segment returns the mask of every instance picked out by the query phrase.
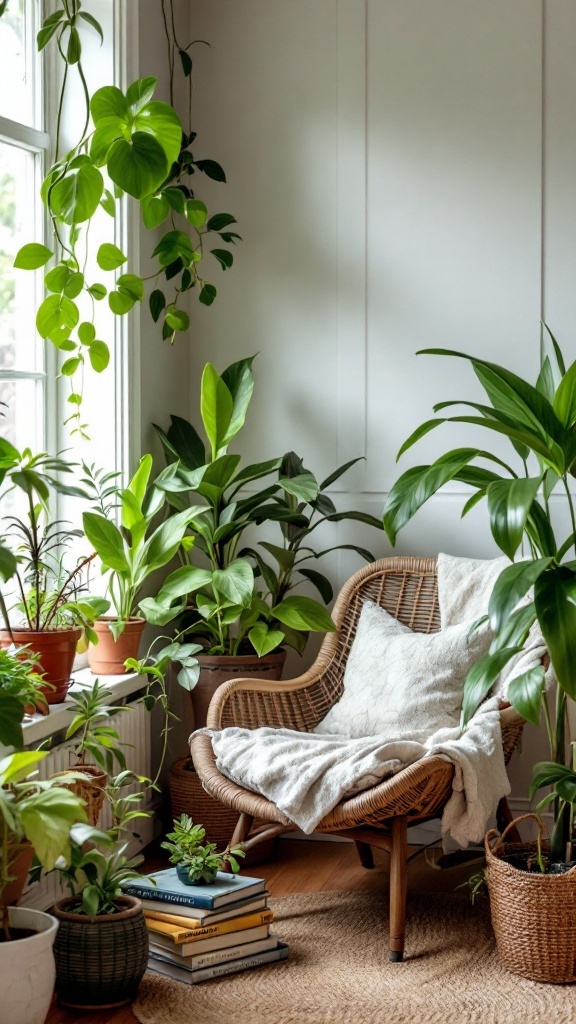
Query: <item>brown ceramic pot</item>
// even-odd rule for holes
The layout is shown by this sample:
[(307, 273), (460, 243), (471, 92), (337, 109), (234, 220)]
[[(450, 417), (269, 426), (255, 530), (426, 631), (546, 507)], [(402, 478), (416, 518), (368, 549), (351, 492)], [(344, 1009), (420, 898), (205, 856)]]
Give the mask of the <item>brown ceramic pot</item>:
[(127, 621), (124, 630), (116, 641), (108, 625), (113, 619), (105, 617), (96, 621), (93, 627), (98, 637), (98, 645), (89, 645), (88, 654), (88, 660), (91, 671), (96, 675), (126, 675), (125, 662), (128, 658), (137, 658), (141, 637), (145, 624), (145, 620), (141, 618), (132, 618)]
[(194, 712), (195, 728), (205, 727), (209, 704), (216, 690), (222, 683), (235, 678), (250, 678), (267, 679), (276, 681), (280, 680), (286, 657), (286, 651), (280, 649), (260, 658), (255, 654), (229, 656), (217, 655), (199, 655), (200, 671), (199, 680), (190, 695)]
[(58, 704), (65, 700), (70, 683), (72, 670), (77, 644), (82, 634), (82, 628), (52, 629), (41, 632), (37, 632), (26, 629), (17, 629), (12, 631), (12, 635), (6, 630), (0, 630), (0, 646), (7, 649), (13, 641), (18, 645), (28, 645), (30, 650), (37, 656), (37, 660), (44, 675), (44, 680), (48, 685), (45, 690), (47, 704)]

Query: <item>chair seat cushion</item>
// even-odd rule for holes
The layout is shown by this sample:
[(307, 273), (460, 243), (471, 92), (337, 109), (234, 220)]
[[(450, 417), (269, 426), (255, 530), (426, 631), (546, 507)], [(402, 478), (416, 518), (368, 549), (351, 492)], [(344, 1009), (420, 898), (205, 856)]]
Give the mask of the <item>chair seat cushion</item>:
[(471, 622), (457, 624), (435, 633), (426, 634), (413, 632), (371, 601), (365, 601), (345, 670), (343, 695), (314, 730), (318, 733), (333, 733), (354, 738), (384, 734), (388, 737), (406, 737), (423, 742), (438, 729), (454, 727), (459, 723), (464, 681), (471, 667), (488, 649), (492, 634), (486, 625), (469, 636)]

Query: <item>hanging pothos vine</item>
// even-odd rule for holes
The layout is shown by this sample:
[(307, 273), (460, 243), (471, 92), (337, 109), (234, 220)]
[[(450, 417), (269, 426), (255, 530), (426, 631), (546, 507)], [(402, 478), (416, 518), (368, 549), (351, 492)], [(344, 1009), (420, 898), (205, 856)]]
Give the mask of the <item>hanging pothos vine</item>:
[[(195, 159), (191, 149), (197, 135), (191, 129), (192, 95), (192, 46), (178, 43), (172, 0), (159, 0), (166, 34), (170, 84), (170, 104), (153, 99), (158, 79), (151, 77), (136, 80), (124, 94), (117, 86), (104, 86), (90, 96), (82, 64), (82, 31), (94, 31), (104, 40), (101, 24), (75, 0), (59, 0), (60, 7), (46, 18), (37, 36), (37, 51), (54, 44), (63, 63), (55, 139), (56, 161), (47, 173), (40, 192), (52, 226), (53, 247), (37, 243), (25, 244), (18, 252), (13, 266), (28, 271), (50, 266), (45, 276), (46, 295), (37, 311), (36, 324), (40, 336), (66, 354), (60, 372), (70, 379), (71, 433), (87, 437), (81, 413), (84, 368), (88, 364), (97, 372), (105, 371), (110, 359), (109, 346), (97, 336), (96, 304), (106, 299), (113, 314), (123, 316), (144, 299), (146, 282), (152, 282), (148, 301), (153, 321), (162, 321), (162, 338), (173, 343), (177, 333), (189, 330), (189, 315), (180, 305), (181, 296), (195, 287), (201, 304), (212, 305), (217, 289), (204, 278), (204, 259), (209, 254), (224, 271), (233, 265), (233, 253), (220, 246), (207, 250), (208, 236), (218, 236), (222, 243), (233, 244), (241, 237), (229, 228), (237, 222), (229, 212), (209, 215), (206, 205), (195, 196), (191, 181), (197, 171), (220, 183), (227, 181), (222, 167), (212, 159)], [(125, 193), (139, 203), (144, 226), (153, 230), (166, 223), (167, 229), (153, 250), (154, 272), (145, 278), (123, 270), (130, 258), (111, 242), (100, 243), (95, 258), (102, 275), (114, 274), (114, 279), (94, 280), (87, 275), (90, 224), (101, 208), (114, 219), (117, 203)], [(85, 107), (83, 127), (77, 145), (61, 156), (61, 124), (66, 95), (77, 75)], [(188, 84), (188, 124), (185, 130), (173, 105), (177, 67)], [(7, 7), (5, 0), (0, 3), (0, 17)]]

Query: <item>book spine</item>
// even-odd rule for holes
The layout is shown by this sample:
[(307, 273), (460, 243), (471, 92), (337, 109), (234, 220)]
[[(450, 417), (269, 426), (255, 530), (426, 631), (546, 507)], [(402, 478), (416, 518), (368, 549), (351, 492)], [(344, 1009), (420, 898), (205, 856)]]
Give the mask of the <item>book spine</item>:
[(281, 944), (277, 949), (263, 953), (215, 965), (199, 970), (190, 971), (192, 984), (238, 972), (257, 968), (267, 964), (287, 959), (289, 950), (287, 945)]
[(134, 896), (141, 899), (151, 900), (155, 902), (176, 904), (208, 910), (214, 910), (214, 898), (206, 895), (184, 895), (164, 890), (157, 890), (131, 883), (122, 887), (122, 891), (127, 895)]

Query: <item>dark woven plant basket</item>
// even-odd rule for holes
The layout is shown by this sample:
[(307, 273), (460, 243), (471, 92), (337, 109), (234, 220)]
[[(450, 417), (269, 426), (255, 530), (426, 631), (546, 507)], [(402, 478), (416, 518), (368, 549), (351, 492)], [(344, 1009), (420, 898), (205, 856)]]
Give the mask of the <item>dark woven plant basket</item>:
[(147, 966), (148, 954), (148, 933), (140, 901), (134, 897), (122, 896), (117, 901), (123, 910), (115, 915), (104, 915), (91, 919), (74, 912), (78, 905), (77, 898), (66, 898), (55, 904), (52, 913), (60, 921), (54, 948), (56, 967), (56, 989), (59, 1001), (64, 1006), (81, 1009), (91, 1009), (123, 1006), (134, 999)]
[[(541, 837), (544, 825), (536, 815), (522, 815), (508, 826), (500, 836), (496, 830), (489, 831), (485, 838), (487, 884), (489, 890), (492, 921), (499, 955), (506, 969), (534, 981), (553, 983), (576, 983), (576, 867), (563, 875), (535, 873), (521, 870), (503, 858), (537, 854), (537, 842), (511, 843), (504, 842), (508, 831), (527, 818), (537, 819)], [(542, 849), (547, 852), (550, 844), (543, 840)]]

